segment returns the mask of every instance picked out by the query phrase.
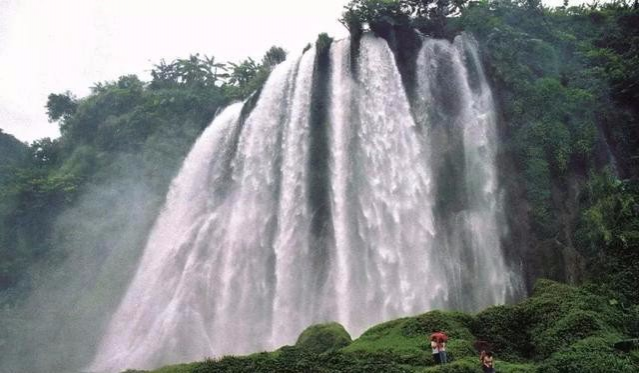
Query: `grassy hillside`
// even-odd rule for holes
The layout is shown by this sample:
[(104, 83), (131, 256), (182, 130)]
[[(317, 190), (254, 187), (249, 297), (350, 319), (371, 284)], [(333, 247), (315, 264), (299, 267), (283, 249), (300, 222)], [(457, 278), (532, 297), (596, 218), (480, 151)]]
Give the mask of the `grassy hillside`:
[[(310, 327), (304, 331), (294, 346), (285, 346), (273, 352), (264, 352), (242, 357), (227, 356), (222, 358), (164, 367), (152, 373), (295, 372), (321, 372), (412, 373), (423, 372), (481, 372), (478, 360), (478, 353), (473, 346), (477, 340), (489, 343), (496, 355), (496, 371), (502, 372), (576, 373), (593, 372), (635, 372), (639, 370), (639, 350), (629, 353), (615, 350), (613, 346), (615, 342), (636, 334), (639, 309), (624, 307), (612, 292), (594, 285), (575, 287), (547, 280), (538, 280), (531, 298), (514, 305), (491, 307), (475, 315), (456, 312), (433, 311), (416, 316), (403, 318), (375, 325), (352, 343), (340, 325), (334, 323)], [(430, 354), (428, 337), (432, 331), (440, 328), (445, 330), (450, 337), (448, 348), (450, 363), (444, 366), (435, 366)]]

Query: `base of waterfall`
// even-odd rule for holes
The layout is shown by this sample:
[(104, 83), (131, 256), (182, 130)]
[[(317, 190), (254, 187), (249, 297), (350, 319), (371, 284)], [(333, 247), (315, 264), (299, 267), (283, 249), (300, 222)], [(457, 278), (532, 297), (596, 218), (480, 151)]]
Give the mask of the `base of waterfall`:
[[(335, 322), (308, 327), (300, 336), (295, 345), (282, 347), (272, 352), (261, 352), (246, 356), (230, 356), (198, 362), (167, 366), (153, 371), (154, 373), (261, 372), (421, 372), (480, 372), (479, 353), (476, 349), (479, 341), (494, 352), (496, 369), (500, 372), (572, 372), (599, 371), (635, 372), (639, 366), (639, 354), (615, 352), (614, 343), (624, 336), (631, 319), (624, 310), (605, 296), (593, 293), (584, 287), (575, 287), (546, 280), (538, 280), (533, 296), (517, 304), (490, 307), (477, 314), (471, 314), (453, 311), (432, 311), (415, 316), (397, 319), (373, 326), (353, 342), (343, 327)], [(431, 354), (429, 335), (436, 329), (444, 330), (450, 337), (447, 346), (448, 363), (445, 370), (435, 364)], [(143, 372), (129, 369), (128, 373)]]

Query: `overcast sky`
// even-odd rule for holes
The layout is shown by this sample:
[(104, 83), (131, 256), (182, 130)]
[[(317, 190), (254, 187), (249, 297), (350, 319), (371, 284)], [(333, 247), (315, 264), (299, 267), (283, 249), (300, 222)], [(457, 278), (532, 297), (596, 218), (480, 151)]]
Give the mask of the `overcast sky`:
[(218, 61), (237, 61), (250, 56), (258, 60), (271, 45), (279, 45), (295, 56), (322, 31), (336, 38), (346, 37), (347, 32), (337, 21), (348, 0), (172, 0), (0, 0), (0, 129), (24, 141), (32, 141), (39, 138), (60, 136), (56, 123), (48, 123), (44, 106), (49, 93), (60, 93), (68, 90), (80, 97), (87, 95), (92, 84), (99, 81), (114, 80), (125, 74), (137, 74), (144, 80), (148, 80), (148, 70), (163, 57), (168, 61), (197, 53), (215, 56)]

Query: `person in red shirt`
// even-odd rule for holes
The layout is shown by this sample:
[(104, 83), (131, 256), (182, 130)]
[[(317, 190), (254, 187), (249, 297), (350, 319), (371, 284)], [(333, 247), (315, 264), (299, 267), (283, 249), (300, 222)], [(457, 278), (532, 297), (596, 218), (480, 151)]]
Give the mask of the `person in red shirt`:
[(447, 363), (446, 344), (448, 337), (444, 332), (438, 330), (431, 335), (431, 345), (434, 361), (438, 364), (443, 364)]

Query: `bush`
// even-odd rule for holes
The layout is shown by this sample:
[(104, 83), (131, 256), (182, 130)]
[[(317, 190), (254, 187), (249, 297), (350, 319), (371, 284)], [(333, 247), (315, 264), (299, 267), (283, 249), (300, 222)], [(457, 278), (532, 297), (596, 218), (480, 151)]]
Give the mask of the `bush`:
[(536, 366), (532, 364), (528, 363), (511, 363), (497, 360), (495, 363), (495, 368), (497, 372), (504, 373), (536, 373)]
[(477, 320), (474, 332), (478, 339), (489, 342), (495, 352), (499, 355), (505, 358), (517, 360), (532, 357), (534, 349), (530, 341), (530, 337), (528, 331), (529, 323), (526, 310), (522, 307), (518, 305), (516, 306), (499, 306), (491, 307), (481, 312), (477, 316)]
[(534, 335), (540, 334), (550, 329), (564, 317), (571, 312), (578, 310), (595, 312), (602, 323), (611, 327), (620, 328), (624, 325), (624, 314), (618, 305), (611, 304), (608, 298), (589, 292), (584, 289), (548, 280), (540, 280), (536, 283), (532, 297), (521, 303), (533, 327), (531, 331)]
[(546, 357), (559, 346), (564, 346), (587, 337), (624, 329), (625, 317), (620, 307), (607, 298), (576, 287), (542, 279), (536, 283), (532, 297), (514, 306), (499, 306), (491, 307), (479, 313), (473, 331), (477, 338), (489, 342), (500, 357), (515, 360)]
[(539, 373), (558, 373), (611, 372), (624, 373), (636, 372), (639, 366), (633, 364), (631, 360), (626, 356), (616, 353), (613, 349), (611, 340), (603, 337), (591, 337), (575, 343), (569, 347), (563, 349), (555, 353), (547, 360), (542, 363), (538, 370)]
[(537, 353), (543, 356), (548, 356), (560, 346), (567, 346), (577, 341), (601, 332), (606, 329), (600, 319), (600, 315), (590, 311), (575, 310), (570, 312), (564, 317), (558, 320), (554, 325), (543, 332), (532, 337)]
[(428, 368), (423, 373), (435, 372), (448, 373), (476, 373), (480, 371), (480, 364), (478, 359), (465, 358), (465, 359), (456, 361), (446, 364)]

